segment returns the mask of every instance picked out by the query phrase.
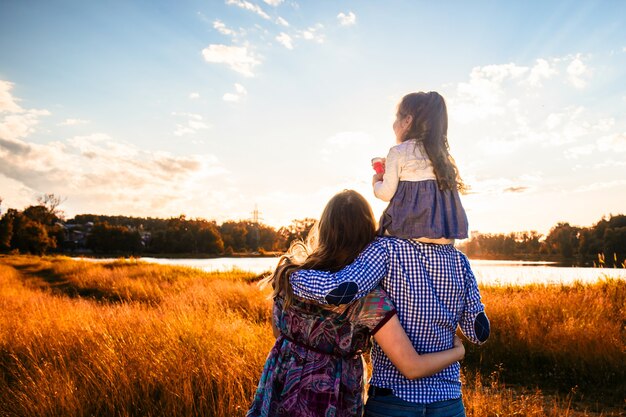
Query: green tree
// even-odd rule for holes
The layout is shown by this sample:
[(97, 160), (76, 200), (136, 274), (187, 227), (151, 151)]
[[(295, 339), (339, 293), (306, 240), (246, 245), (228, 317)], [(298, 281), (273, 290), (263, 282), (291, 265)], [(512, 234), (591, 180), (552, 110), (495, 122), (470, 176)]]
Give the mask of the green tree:
[(20, 252), (41, 255), (45, 254), (48, 250), (56, 248), (56, 240), (50, 237), (46, 228), (43, 224), (33, 220), (20, 213), (15, 219), (14, 224), (14, 231), (11, 244), (12, 248), (18, 249)]
[(226, 221), (220, 227), (220, 231), (223, 241), (225, 249), (231, 248), (232, 251), (237, 252), (243, 252), (248, 249), (247, 244), (248, 226), (247, 228), (246, 222), (238, 221)]
[(204, 221), (198, 221), (198, 226), (195, 239), (198, 252), (212, 254), (216, 254), (223, 253), (224, 249), (224, 243), (218, 227), (215, 222), (210, 222), (202, 220)]
[(291, 224), (288, 227), (279, 229), (279, 232), (282, 236), (287, 248), (293, 240), (301, 240), (305, 241), (310, 231), (313, 227), (316, 224), (317, 220), (312, 218), (305, 218), (303, 219), (298, 219), (292, 220)]
[(13, 225), (15, 218), (18, 214), (17, 210), (13, 209), (9, 209), (0, 220), (0, 251), (7, 251), (11, 249), (11, 243), (13, 236)]
[(105, 222), (95, 224), (88, 239), (87, 246), (95, 252), (112, 253), (120, 253), (133, 254), (141, 252), (143, 248), (139, 232), (123, 226), (112, 226)]
[(577, 254), (579, 245), (579, 235), (580, 229), (572, 226), (568, 223), (561, 222), (552, 228), (547, 236), (546, 240), (552, 252), (560, 255), (564, 258), (569, 259), (573, 258)]

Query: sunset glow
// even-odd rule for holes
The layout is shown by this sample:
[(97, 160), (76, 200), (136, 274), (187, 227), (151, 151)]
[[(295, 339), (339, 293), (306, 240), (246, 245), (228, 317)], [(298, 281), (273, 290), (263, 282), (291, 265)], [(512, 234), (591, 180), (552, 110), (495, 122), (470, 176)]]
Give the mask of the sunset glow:
[(262, 0), (115, 2), (58, 1), (0, 2), (0, 191), (2, 213), (9, 207), (23, 209), (45, 192), (61, 195), (66, 216), (86, 213), (162, 217), (185, 215), (223, 221), (249, 218), (257, 204), (263, 222), (276, 227), (289, 224), (292, 219), (318, 216), (330, 196), (347, 187), (359, 191), (371, 202), (378, 216), (386, 205), (372, 196), (370, 158), (385, 155), (395, 141), (391, 127), (396, 104), (406, 92), (437, 90), (448, 100), (450, 150), (471, 193), (463, 197), (472, 230), (502, 232), (533, 229), (544, 233), (560, 220), (587, 227), (605, 215), (626, 212), (626, 2), (447, 2), (443, 4), (403, 1), (380, 2), (364, 1), (329, 2)]

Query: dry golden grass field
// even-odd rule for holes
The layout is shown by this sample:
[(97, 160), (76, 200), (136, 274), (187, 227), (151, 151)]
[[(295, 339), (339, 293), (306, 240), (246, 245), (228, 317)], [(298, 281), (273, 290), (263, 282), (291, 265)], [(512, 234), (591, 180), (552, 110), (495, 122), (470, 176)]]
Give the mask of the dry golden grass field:
[[(188, 268), (161, 266), (123, 260), (111, 263), (90, 263), (58, 257), (0, 256), (0, 416), (245, 416), (266, 356), (273, 343), (268, 290), (260, 290), (251, 273), (207, 273)], [(480, 288), (494, 329), (489, 343), (479, 348), (469, 347), (464, 366), (464, 395), (468, 416), (624, 416), (626, 384), (626, 281), (606, 280), (593, 285), (506, 287), (486, 287)]]

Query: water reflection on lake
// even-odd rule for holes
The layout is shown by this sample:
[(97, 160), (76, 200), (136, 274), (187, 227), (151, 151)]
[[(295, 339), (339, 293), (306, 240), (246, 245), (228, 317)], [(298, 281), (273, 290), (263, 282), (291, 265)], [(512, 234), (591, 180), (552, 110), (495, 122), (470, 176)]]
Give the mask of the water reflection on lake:
[[(547, 262), (504, 261), (470, 260), (471, 265), (479, 283), (488, 284), (515, 284), (522, 285), (532, 283), (570, 283), (576, 281), (587, 283), (596, 281), (600, 278), (606, 276), (615, 278), (626, 279), (626, 269), (566, 267), (557, 266), (553, 263)], [(230, 270), (234, 268), (259, 274), (273, 270), (278, 262), (278, 258), (223, 258), (201, 259), (176, 259), (154, 258), (144, 257), (142, 261), (167, 265), (177, 265), (198, 268), (208, 272)]]

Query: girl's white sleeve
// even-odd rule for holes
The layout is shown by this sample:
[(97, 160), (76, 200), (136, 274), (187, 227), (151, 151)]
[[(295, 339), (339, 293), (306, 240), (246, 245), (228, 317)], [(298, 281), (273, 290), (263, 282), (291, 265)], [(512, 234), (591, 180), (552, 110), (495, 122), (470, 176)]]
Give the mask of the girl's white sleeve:
[(398, 185), (401, 168), (401, 154), (397, 148), (398, 147), (392, 147), (389, 152), (385, 164), (385, 172), (383, 176), (383, 180), (375, 183), (373, 187), (375, 196), (380, 199), (387, 202), (391, 200), (396, 191)]

